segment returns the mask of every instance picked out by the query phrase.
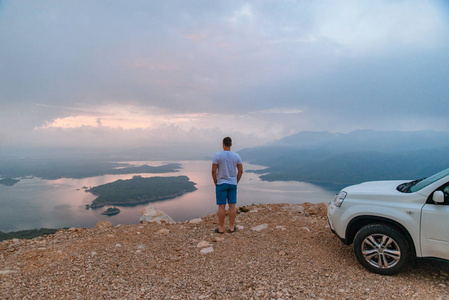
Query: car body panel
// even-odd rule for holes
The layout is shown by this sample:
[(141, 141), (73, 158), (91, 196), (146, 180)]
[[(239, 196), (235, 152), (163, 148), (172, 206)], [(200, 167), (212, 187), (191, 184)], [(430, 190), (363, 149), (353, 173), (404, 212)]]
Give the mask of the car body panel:
[(419, 229), (421, 209), (425, 201), (421, 195), (421, 199), (417, 200), (413, 203), (405, 203), (408, 205), (404, 205), (400, 202), (386, 201), (380, 206), (378, 201), (363, 200), (350, 198), (345, 200), (340, 208), (332, 204), (329, 207), (328, 211), (329, 223), (335, 233), (344, 241), (347, 237), (347, 232), (348, 226), (354, 219), (362, 217), (368, 218), (377, 218), (388, 219), (399, 224), (408, 230), (414, 242), (415, 248), (417, 252), (420, 247), (419, 242)]
[(367, 182), (347, 187), (341, 190), (347, 193), (346, 197), (339, 208), (333, 202), (329, 205), (328, 216), (330, 228), (343, 242), (348, 241), (348, 228), (354, 220), (363, 218), (370, 219), (388, 220), (401, 226), (410, 236), (415, 247), (417, 257), (433, 257), (449, 259), (449, 205), (425, 204), (435, 190), (449, 181), (449, 175), (435, 182), (413, 193), (405, 193), (397, 190), (398, 185), (412, 180), (378, 181)]
[(447, 205), (426, 204), (423, 208), (421, 226), (421, 233), (422, 257), (437, 257), (449, 260), (449, 206)]

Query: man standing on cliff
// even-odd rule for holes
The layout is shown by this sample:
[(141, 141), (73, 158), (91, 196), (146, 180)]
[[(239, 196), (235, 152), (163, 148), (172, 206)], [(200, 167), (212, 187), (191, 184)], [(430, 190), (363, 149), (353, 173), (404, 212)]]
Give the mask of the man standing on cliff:
[(223, 151), (216, 153), (213, 160), (212, 169), (212, 177), (216, 187), (216, 200), (218, 207), (218, 213), (219, 227), (214, 231), (221, 234), (224, 233), (224, 223), (226, 211), (226, 202), (229, 206), (229, 213), (230, 227), (229, 232), (232, 233), (236, 230), (234, 224), (236, 216), (236, 210), (235, 205), (237, 201), (237, 185), (241, 178), (243, 171), (242, 161), (240, 157), (237, 153), (231, 151), (232, 141), (231, 137), (225, 137), (223, 140)]

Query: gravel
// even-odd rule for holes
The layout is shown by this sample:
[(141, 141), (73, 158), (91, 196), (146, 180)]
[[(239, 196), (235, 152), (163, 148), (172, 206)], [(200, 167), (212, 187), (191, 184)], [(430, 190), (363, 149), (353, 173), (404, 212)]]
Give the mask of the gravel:
[(221, 234), (213, 233), (218, 224), (216, 215), (202, 217), (200, 221), (171, 224), (145, 224), (112, 226), (107, 222), (101, 222), (94, 229), (78, 228), (60, 230), (56, 234), (30, 240), (11, 240), (0, 242), (0, 299), (251, 299), (449, 299), (449, 263), (424, 260), (394, 276), (383, 276), (371, 273), (359, 265), (354, 256), (351, 246), (345, 246), (330, 232), (325, 214), (326, 205), (305, 204), (300, 205), (282, 204), (256, 205), (248, 206), (249, 212), (237, 214), (237, 232)]

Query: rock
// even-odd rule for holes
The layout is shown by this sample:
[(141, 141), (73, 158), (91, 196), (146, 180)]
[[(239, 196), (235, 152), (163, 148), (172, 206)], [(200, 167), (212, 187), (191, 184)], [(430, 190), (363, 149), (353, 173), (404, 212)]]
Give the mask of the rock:
[(304, 213), (304, 207), (300, 205), (292, 205), (294, 204), (284, 207), (284, 210), (289, 211), (295, 213)]
[(17, 273), (17, 271), (9, 270), (0, 270), (0, 275), (4, 275), (13, 273)]
[(198, 246), (196, 247), (200, 248), (207, 247), (211, 245), (206, 241), (202, 241), (196, 245)]
[(260, 231), (268, 228), (268, 224), (263, 224), (250, 228), (254, 231)]
[(303, 204), (305, 211), (311, 215), (316, 215), (322, 217), (326, 217), (327, 215), (327, 204), (323, 203), (317, 204), (312, 204), (307, 202)]
[(309, 233), (310, 231), (311, 230), (307, 227), (302, 227), (298, 229), (301, 231), (303, 231)]
[(204, 221), (200, 218), (194, 218), (196, 219), (189, 220), (188, 223), (192, 224), (196, 224), (201, 222)]
[(163, 211), (159, 210), (154, 207), (150, 205), (147, 205), (142, 211), (142, 215), (140, 219), (141, 224), (145, 222), (150, 223), (160, 223), (164, 222), (166, 223), (173, 224), (175, 223), (173, 219), (165, 213)]
[(282, 231), (286, 230), (285, 226), (276, 226), (276, 229), (281, 229)]
[(157, 232), (155, 233), (159, 235), (160, 234), (169, 234), (170, 231), (168, 229), (162, 228), (164, 229), (161, 229)]
[(122, 247), (122, 245), (118, 243), (119, 244), (114, 245), (117, 247)]
[(206, 254), (214, 252), (214, 251), (213, 247), (207, 247), (209, 248), (205, 248), (200, 251), (201, 254)]
[(239, 230), (243, 230), (245, 227), (241, 225), (236, 225), (235, 227)]
[(97, 229), (103, 229), (110, 228), (112, 227), (112, 223), (107, 221), (99, 221), (94, 228)]
[(240, 207), (239, 206), (238, 212), (244, 212), (245, 213), (250, 211), (250, 209), (248, 207), (244, 206)]

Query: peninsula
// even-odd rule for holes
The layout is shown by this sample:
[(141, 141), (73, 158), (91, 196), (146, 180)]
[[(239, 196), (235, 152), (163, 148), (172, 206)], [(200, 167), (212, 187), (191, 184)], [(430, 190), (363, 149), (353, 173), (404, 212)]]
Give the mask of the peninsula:
[(187, 176), (167, 177), (152, 177), (146, 178), (139, 176), (135, 176), (131, 179), (127, 180), (120, 180), (91, 188), (86, 190), (98, 197), (90, 204), (90, 208), (98, 208), (107, 205), (120, 205), (124, 206), (129, 205), (134, 205), (174, 198), (188, 192), (191, 192), (197, 190), (195, 182), (190, 181)]
[(50, 159), (36, 160), (25, 159), (25, 160), (0, 161), (0, 177), (10, 180), (10, 178), (18, 178), (26, 176), (33, 176), (48, 180), (54, 180), (62, 178), (72, 178), (76, 179), (107, 175), (139, 174), (148, 173), (158, 174), (179, 172), (182, 167), (181, 163), (168, 163), (158, 166), (150, 166), (146, 164), (135, 166), (128, 163), (111, 162), (76, 159), (54, 160)]

